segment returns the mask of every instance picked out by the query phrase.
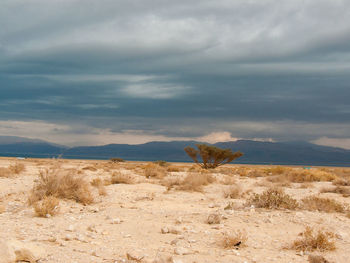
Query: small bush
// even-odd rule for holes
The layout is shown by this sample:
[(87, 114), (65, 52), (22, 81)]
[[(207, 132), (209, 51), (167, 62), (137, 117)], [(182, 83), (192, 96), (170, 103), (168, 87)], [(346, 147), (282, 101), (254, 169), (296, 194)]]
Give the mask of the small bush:
[(105, 182), (100, 179), (102, 178), (95, 178), (91, 183), (91, 185), (97, 188), (99, 193), (99, 195), (103, 195), (103, 196), (107, 195), (106, 189), (105, 186)]
[(335, 212), (339, 212), (341, 213), (345, 212), (345, 209), (343, 205), (335, 200), (334, 199), (317, 197), (318, 196), (310, 196), (312, 197), (307, 197), (302, 199), (302, 208), (311, 211), (317, 211), (329, 213)]
[(154, 178), (161, 179), (165, 177), (167, 173), (165, 168), (153, 163), (150, 163), (146, 165), (144, 169), (144, 175), (148, 178)]
[(314, 250), (323, 251), (331, 251), (336, 249), (334, 240), (335, 234), (331, 232), (325, 232), (321, 230), (316, 231), (310, 227), (306, 227), (305, 231), (299, 234), (302, 238), (295, 240), (291, 246), (291, 250), (292, 249), (299, 251), (316, 251)]
[(165, 167), (169, 164), (165, 161), (161, 160), (156, 160), (158, 161), (154, 161), (153, 163), (163, 167)]
[(15, 174), (19, 174), (24, 171), (25, 171), (25, 167), (24, 164), (20, 163), (16, 163), (12, 165), (11, 165), (8, 167), (9, 171)]
[(55, 198), (57, 197), (49, 196), (45, 196), (42, 200), (35, 203), (34, 204), (34, 209), (37, 216), (42, 217), (47, 217), (48, 215), (52, 216), (56, 215), (59, 211), (59, 199)]
[(317, 170), (308, 170), (310, 171), (302, 170), (291, 170), (290, 172), (286, 174), (287, 178), (290, 182), (298, 183), (309, 182), (332, 181), (337, 179), (338, 177), (334, 174), (328, 172)]
[(242, 190), (240, 186), (236, 185), (232, 185), (230, 186), (225, 188), (223, 193), (225, 198), (236, 199), (240, 197), (242, 192)]
[(203, 174), (191, 173), (189, 174), (188, 174), (177, 188), (178, 190), (189, 191), (195, 191), (200, 192), (203, 190), (203, 186), (205, 186), (215, 181), (215, 179), (212, 175), (208, 174)]
[(181, 171), (180, 167), (173, 165), (171, 165), (167, 167), (166, 170), (168, 172), (180, 172)]
[(64, 199), (70, 199), (83, 204), (91, 204), (93, 201), (93, 197), (88, 183), (80, 176), (75, 175), (72, 171), (67, 171), (55, 169), (45, 169), (47, 170), (40, 171), (38, 180), (31, 191), (28, 201), (29, 201), (29, 204), (33, 204), (47, 197), (51, 196)]
[(267, 168), (263, 171), (267, 174), (276, 175), (286, 174), (285, 173), (291, 170), (291, 168), (287, 167), (278, 166), (274, 166), (272, 167)]
[(331, 183), (334, 185), (339, 186), (350, 186), (350, 180), (342, 178), (339, 178), (335, 180)]
[(236, 231), (222, 233), (222, 237), (220, 241), (221, 246), (226, 249), (239, 249), (237, 248), (246, 246), (247, 238), (248, 240), (247, 235), (245, 231), (238, 230)]
[(340, 194), (344, 197), (349, 197), (350, 195), (350, 188), (342, 186), (335, 186), (337, 187), (329, 188), (325, 188), (321, 189), (320, 193), (333, 193)]
[(250, 205), (254, 205), (254, 206), (259, 208), (276, 209), (288, 209), (292, 210), (297, 208), (299, 206), (298, 205), (297, 201), (287, 194), (286, 195), (282, 189), (274, 188), (269, 188), (261, 194), (255, 194), (248, 200), (247, 204)]
[(164, 179), (161, 183), (163, 186), (167, 187), (167, 191), (169, 191), (173, 188), (177, 186), (181, 185), (182, 181), (179, 177), (168, 177)]
[(114, 163), (125, 162), (125, 160), (121, 158), (110, 158), (110, 161)]
[(133, 184), (134, 182), (133, 178), (129, 175), (121, 173), (122, 172), (116, 171), (118, 172), (114, 172), (111, 177), (111, 184)]

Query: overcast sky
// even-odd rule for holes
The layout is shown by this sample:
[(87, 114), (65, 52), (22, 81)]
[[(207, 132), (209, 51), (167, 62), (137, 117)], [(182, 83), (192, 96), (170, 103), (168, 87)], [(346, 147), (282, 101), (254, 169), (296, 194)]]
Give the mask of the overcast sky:
[(210, 1), (166, 0), (1, 0), (0, 11), (0, 135), (14, 135), (43, 139), (67, 145), (92, 145), (112, 143), (141, 143), (153, 140), (168, 140), (201, 139), (209, 142), (239, 139), (249, 139), (279, 141), (301, 140), (342, 147), (350, 149), (350, 0), (214, 0)]

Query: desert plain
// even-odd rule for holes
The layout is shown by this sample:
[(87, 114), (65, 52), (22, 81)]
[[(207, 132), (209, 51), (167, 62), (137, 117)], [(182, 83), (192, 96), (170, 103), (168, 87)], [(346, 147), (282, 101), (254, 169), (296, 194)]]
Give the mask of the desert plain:
[(140, 162), (119, 162), (88, 160), (17, 159), (0, 157), (0, 253), (0, 262), (11, 262), (5, 259), (21, 262), (84, 263), (91, 262), (171, 262), (176, 263), (209, 262), (311, 262), (315, 263), (322, 262), (345, 263), (350, 261), (350, 168), (334, 167), (301, 167), (227, 164), (207, 171), (192, 163)]

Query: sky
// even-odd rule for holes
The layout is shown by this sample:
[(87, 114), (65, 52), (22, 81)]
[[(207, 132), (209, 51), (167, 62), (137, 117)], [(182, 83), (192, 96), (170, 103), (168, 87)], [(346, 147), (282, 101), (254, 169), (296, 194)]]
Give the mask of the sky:
[(80, 145), (100, 145), (110, 143), (123, 143), (136, 144), (150, 141), (189, 140), (195, 139), (210, 142), (249, 139), (267, 141), (304, 141), (350, 149), (350, 0), (203, 0), (199, 1), (177, 0), (98, 0), (0, 0), (0, 135), (12, 135), (42, 139), (71, 146)]

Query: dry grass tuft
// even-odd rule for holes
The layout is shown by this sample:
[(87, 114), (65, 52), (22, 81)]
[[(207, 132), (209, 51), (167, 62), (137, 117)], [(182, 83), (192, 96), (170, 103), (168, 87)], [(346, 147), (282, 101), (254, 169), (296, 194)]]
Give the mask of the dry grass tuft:
[(203, 190), (203, 186), (205, 186), (215, 181), (215, 177), (209, 174), (208, 174), (189, 173), (183, 180), (177, 188), (178, 190), (189, 191), (195, 191), (200, 192)]
[(334, 240), (335, 236), (335, 234), (331, 232), (325, 232), (321, 230), (316, 231), (310, 227), (306, 227), (305, 231), (299, 234), (301, 238), (294, 241), (290, 248), (299, 251), (316, 251), (314, 250), (323, 251), (331, 251), (336, 249)]
[(230, 176), (225, 175), (222, 179), (221, 181), (220, 179), (220, 183), (226, 185), (232, 185), (236, 183), (236, 182), (235, 178), (234, 178)]
[(226, 249), (237, 249), (241, 247), (245, 247), (248, 239), (246, 232), (246, 231), (237, 230), (237, 231), (228, 232), (222, 233), (222, 236), (219, 243), (220, 243), (221, 246)]
[(233, 185), (226, 187), (223, 192), (225, 198), (236, 199), (240, 197), (242, 193), (242, 190), (240, 186), (236, 185)]
[(270, 175), (277, 175), (284, 174), (290, 171), (292, 169), (288, 167), (278, 166), (274, 166), (272, 167), (267, 168), (263, 171), (267, 174)]
[(311, 263), (331, 263), (323, 257), (324, 256), (318, 255), (309, 255), (308, 258), (308, 262)]
[(48, 217), (48, 215), (52, 216), (56, 215), (59, 211), (59, 199), (55, 198), (57, 197), (49, 196), (45, 196), (43, 199), (33, 204), (36, 215), (40, 217)]
[(175, 165), (169, 165), (166, 169), (167, 172), (181, 172), (181, 168)]
[(339, 178), (335, 180), (331, 183), (334, 185), (339, 186), (350, 186), (350, 180), (343, 178)]
[(335, 212), (339, 212), (341, 213), (345, 212), (345, 210), (344, 205), (343, 205), (335, 200), (334, 199), (317, 197), (318, 196), (310, 196), (312, 197), (307, 197), (302, 199), (302, 208), (311, 211), (317, 211), (329, 213)]
[(97, 188), (99, 193), (99, 195), (104, 196), (108, 195), (107, 194), (107, 192), (105, 186), (105, 182), (100, 178), (94, 178), (91, 183), (91, 185)]
[(19, 174), (23, 172), (24, 170), (25, 172), (25, 168), (24, 164), (20, 163), (16, 163), (14, 164), (9, 166), (8, 168), (11, 173), (15, 174)]
[(309, 182), (332, 181), (338, 179), (338, 178), (335, 174), (324, 171), (318, 170), (319, 169), (309, 170), (301, 170), (293, 169), (288, 173), (286, 174), (287, 178), (290, 182), (298, 183)]
[(58, 198), (66, 199), (70, 199), (83, 204), (91, 204), (93, 201), (93, 197), (88, 183), (80, 176), (75, 175), (72, 171), (68, 171), (56, 169), (45, 169), (47, 170), (40, 171), (38, 180), (31, 191), (29, 198), (28, 199), (30, 205), (34, 204), (39, 201), (44, 199), (46, 197), (52, 196)]
[(163, 186), (167, 187), (167, 191), (169, 191), (173, 188), (177, 186), (181, 185), (182, 180), (178, 177), (168, 177), (164, 179), (161, 183)]
[(144, 175), (148, 178), (155, 178), (160, 179), (164, 178), (167, 174), (167, 169), (157, 164), (153, 163), (150, 163), (146, 165), (144, 169)]
[(254, 205), (254, 206), (259, 208), (276, 209), (288, 209), (292, 210), (297, 208), (298, 206), (298, 202), (289, 195), (284, 193), (285, 192), (281, 189), (277, 188), (269, 188), (261, 194), (255, 194), (247, 201), (247, 205)]
[(115, 172), (111, 175), (111, 184), (133, 184), (134, 182), (134, 180), (132, 176), (125, 174), (124, 174), (119, 171)]
[(337, 187), (329, 188), (322, 188), (320, 192), (323, 193), (333, 193), (340, 194), (344, 197), (349, 197), (350, 195), (350, 188), (342, 186), (335, 186)]

